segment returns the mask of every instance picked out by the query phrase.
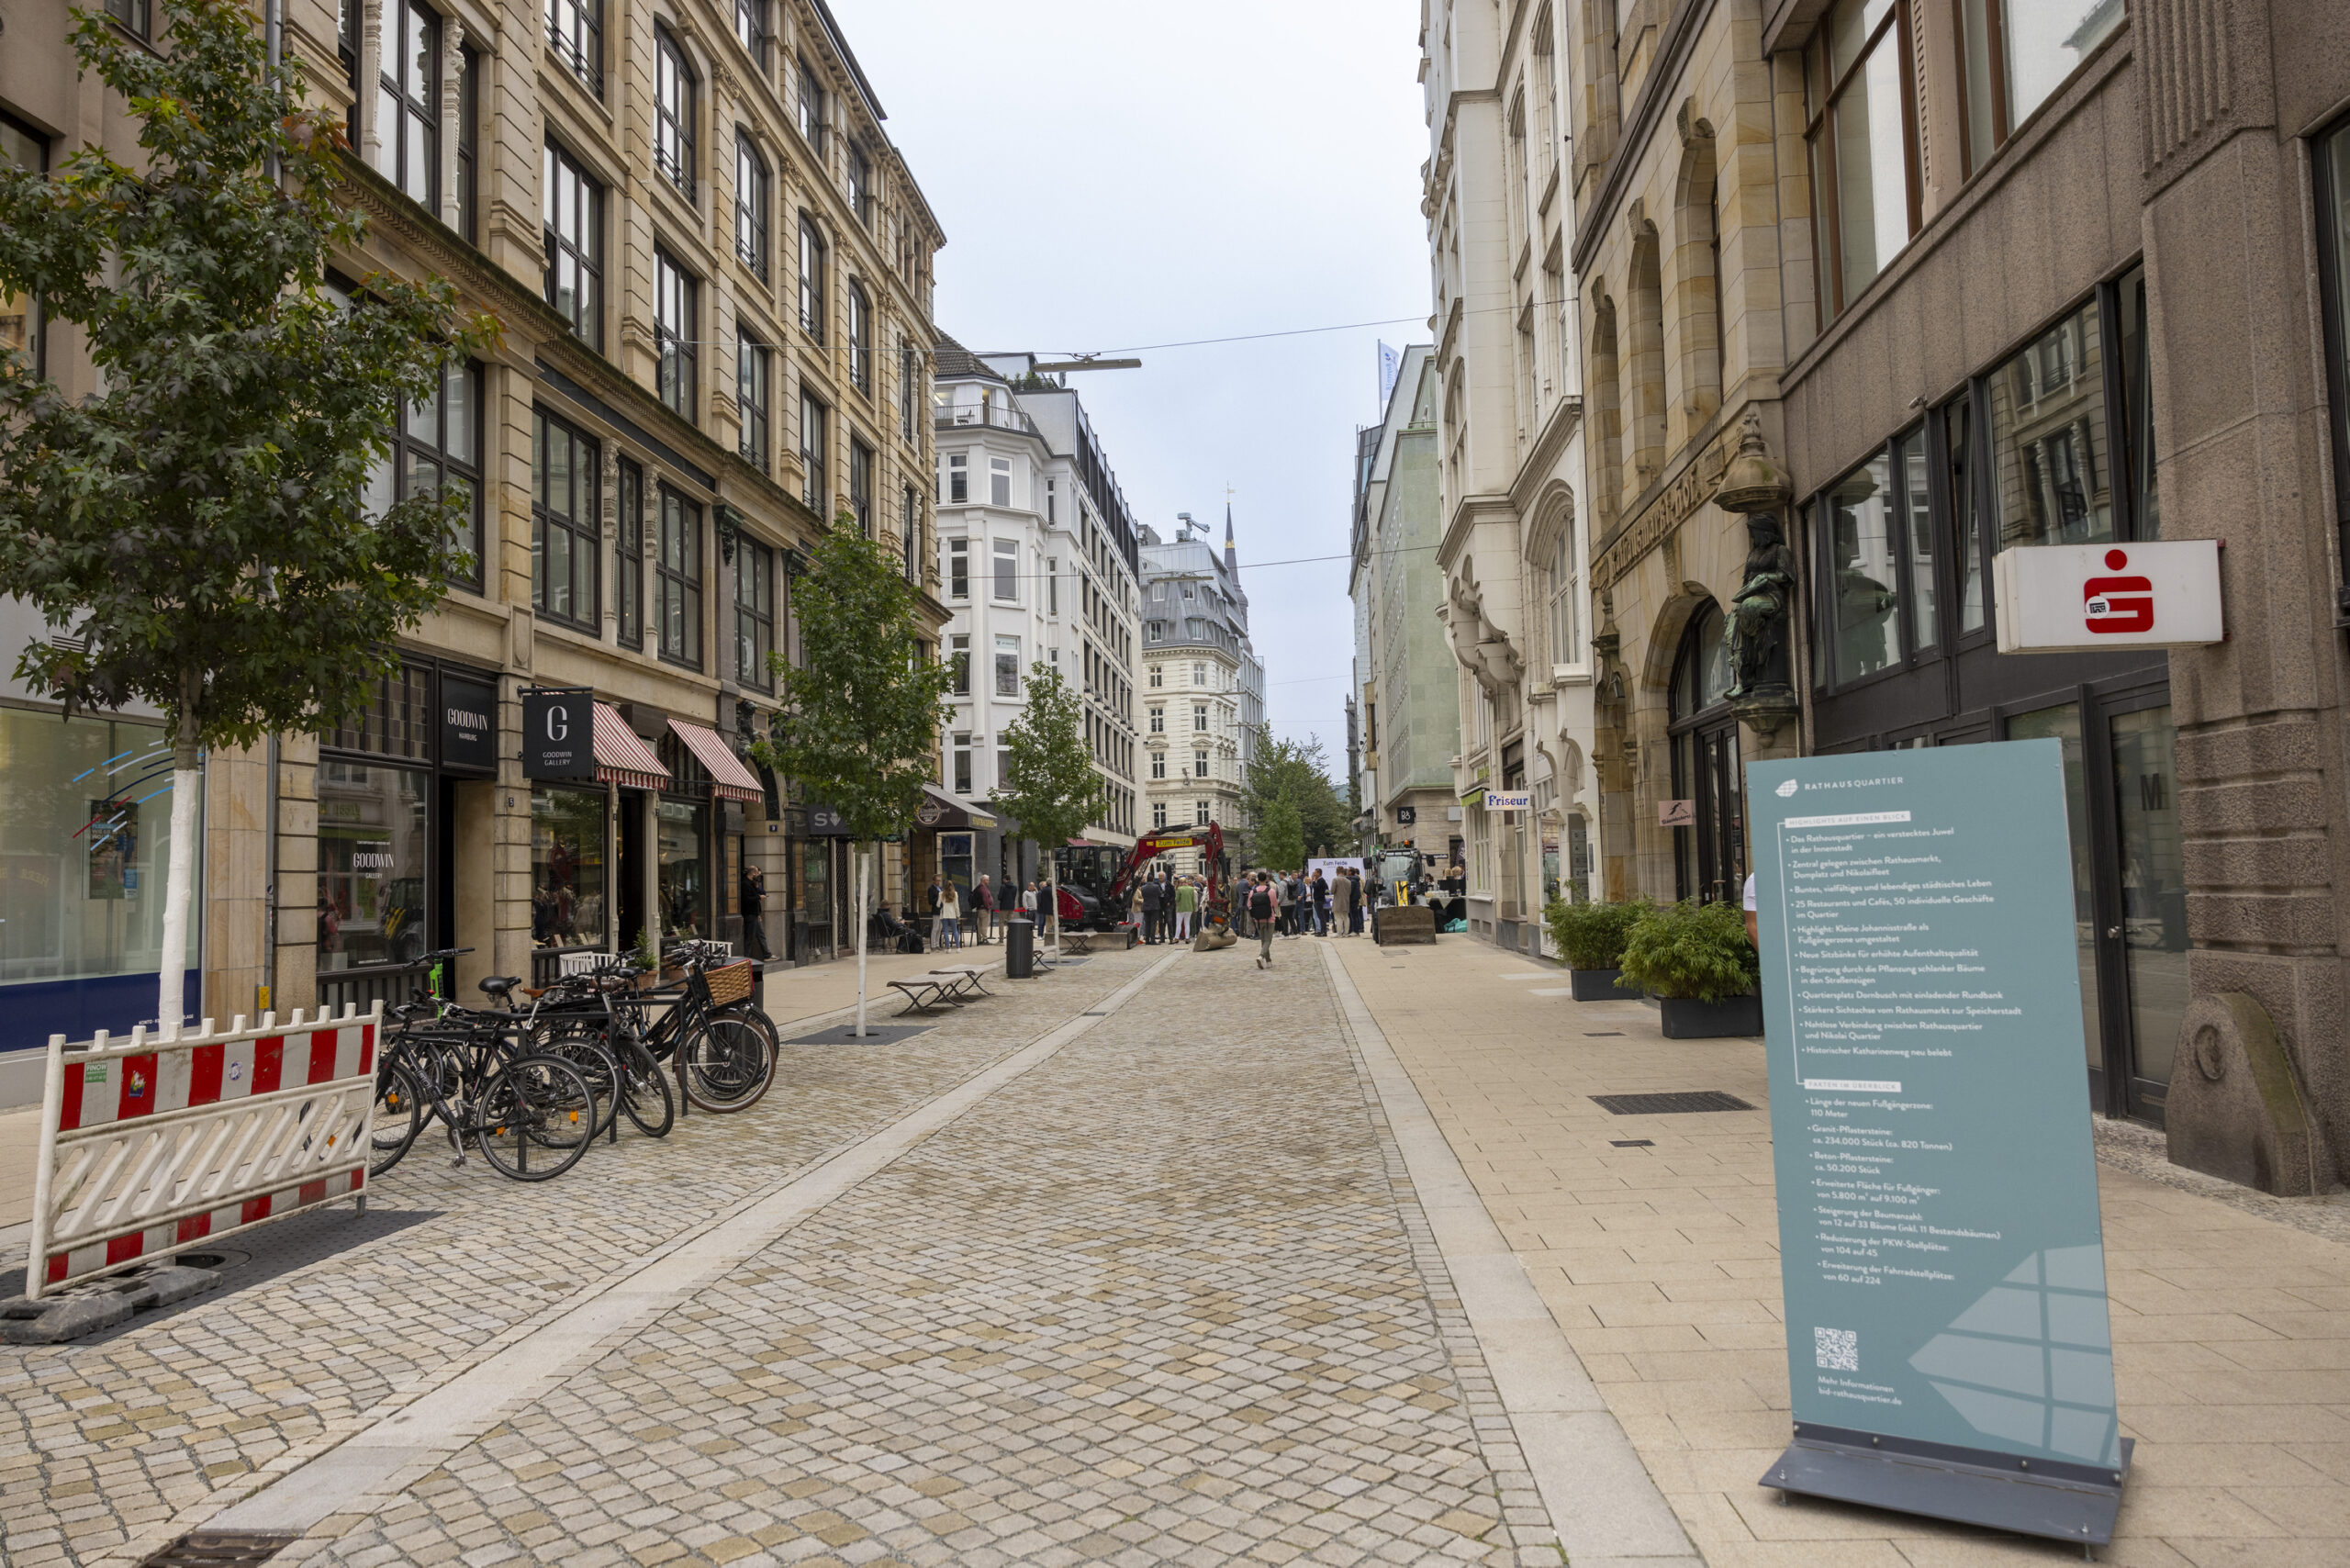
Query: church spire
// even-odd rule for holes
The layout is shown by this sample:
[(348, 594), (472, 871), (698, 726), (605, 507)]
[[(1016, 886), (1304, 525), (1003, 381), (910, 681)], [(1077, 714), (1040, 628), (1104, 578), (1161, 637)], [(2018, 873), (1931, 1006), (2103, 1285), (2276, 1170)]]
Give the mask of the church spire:
[(1237, 557), (1234, 540), (1232, 504), (1228, 498), (1225, 548), (1225, 564), (1228, 571), (1237, 572)]

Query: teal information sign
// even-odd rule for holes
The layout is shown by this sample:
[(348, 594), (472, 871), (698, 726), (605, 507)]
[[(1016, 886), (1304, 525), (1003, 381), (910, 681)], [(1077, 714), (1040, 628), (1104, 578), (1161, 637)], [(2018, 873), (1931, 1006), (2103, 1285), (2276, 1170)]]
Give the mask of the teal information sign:
[(2088, 1105), (2070, 849), (2059, 742), (2036, 740), (1754, 764), (1748, 769), (1793, 1414), (1796, 1423), (2072, 1465), (2118, 1467), (2124, 1462), (2117, 1421), (2098, 1191)]

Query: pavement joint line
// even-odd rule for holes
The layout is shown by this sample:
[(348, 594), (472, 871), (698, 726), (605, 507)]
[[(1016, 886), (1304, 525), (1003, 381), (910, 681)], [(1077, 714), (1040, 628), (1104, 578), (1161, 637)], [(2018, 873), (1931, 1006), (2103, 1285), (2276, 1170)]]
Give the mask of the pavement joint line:
[(1468, 1322), (1484, 1355), (1486, 1374), (1509, 1419), (1526, 1472), (1530, 1473), (1569, 1561), (1577, 1565), (1636, 1561), (1657, 1567), (1704, 1562), (1495, 1223), (1411, 1077), (1389, 1044), (1335, 947), (1325, 946), (1322, 956), (1346, 1025), (1360, 1053)]
[[(749, 1197), (483, 1346), (475, 1359), (392, 1399), (260, 1474), (261, 1484), (207, 1516), (200, 1504), (172, 1522), (169, 1537), (192, 1529), (308, 1531), (328, 1518), (364, 1516), (397, 1498), (399, 1475), (419, 1473), (497, 1427), (508, 1414), (547, 1394), (564, 1375), (625, 1342), (699, 1289), (732, 1271), (1114, 1014), (1185, 954), (1162, 958), (1100, 1003), (1101, 1016), (1081, 1013), (885, 1126), (823, 1154), (770, 1188)], [(657, 1269), (661, 1283), (646, 1282)]]

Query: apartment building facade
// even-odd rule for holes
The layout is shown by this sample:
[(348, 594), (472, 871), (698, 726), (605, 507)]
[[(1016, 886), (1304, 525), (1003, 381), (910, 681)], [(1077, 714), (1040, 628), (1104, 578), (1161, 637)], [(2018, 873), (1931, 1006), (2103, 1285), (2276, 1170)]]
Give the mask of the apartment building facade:
[(1567, 26), (1572, 17), (1545, 0), (1492, 6), (1446, 0), (1425, 12), (1422, 73), (1431, 151), (1422, 179), (1432, 266), (1441, 526), (1435, 560), (1442, 577), (1439, 612), (1456, 661), (1460, 736), (1453, 785), (1460, 804), (1472, 932), (1506, 947), (1536, 953), (1545, 939), (1539, 913), (1572, 868), (1576, 842), (1590, 843), (1599, 817), (1594, 759), (1595, 671), (1584, 588), (1595, 516), (1585, 498), (1583, 363), (1572, 266), (1583, 218), (1575, 205)]
[[(944, 236), (881, 125), (882, 109), (829, 11), (806, 0), (627, 5), (561, 0), (519, 14), (453, 0), (355, 0), (337, 9), (298, 0), (284, 8), (281, 46), (350, 133), (349, 200), (370, 222), (364, 251), (335, 262), (341, 287), (377, 272), (444, 277), (504, 327), (502, 344), (402, 420), (370, 498), (397, 498), (414, 484), (463, 483), (474, 498), (474, 571), (401, 645), (402, 670), (351, 726), (209, 760), (200, 1012), (220, 1016), (405, 993), (416, 952), (470, 946), (454, 979), (548, 971), (561, 951), (626, 948), (645, 931), (743, 941), (742, 869), (765, 868), (768, 949), (799, 959), (847, 945), (841, 852), (825, 812), (741, 759), (777, 706), (769, 654), (793, 652), (789, 586), (819, 529), (845, 511), (929, 588), (931, 262)], [(62, 12), (14, 21), (0, 68), (0, 113), (22, 155), (59, 160), (86, 139), (130, 141), (95, 80), (76, 83)], [(520, 732), (524, 689), (562, 689), (592, 703), (597, 767), (591, 778), (526, 778)], [(169, 49), (167, 11), (124, 3), (115, 21)], [(66, 384), (87, 373), (61, 332), (44, 345)], [(927, 848), (919, 834), (885, 858), (900, 882)], [(924, 628), (933, 646), (946, 610), (926, 597)]]
[[(1255, 758), (1264, 728), (1264, 667), (1248, 636), (1248, 598), (1242, 588), (1230, 514), (1221, 554), (1209, 543), (1203, 528), (1183, 516), (1172, 540), (1162, 540), (1148, 524), (1142, 530), (1142, 641), (1138, 655), (1148, 817), (1142, 832), (1218, 824), (1229, 833), (1250, 826), (1242, 804), (1248, 767)], [(1178, 850), (1167, 858), (1178, 871), (1203, 869), (1199, 850)]]
[(1080, 700), (1086, 737), (1102, 788), (1102, 814), (1085, 830), (1088, 843), (1131, 846), (1143, 807), (1136, 681), (1140, 588), (1137, 526), (1076, 392), (1037, 374), (1033, 354), (973, 354), (948, 336), (938, 342), (934, 398), (941, 594), (950, 612), (943, 646), (954, 676), (943, 788), (963, 804), (961, 820), (942, 822), (942, 872), (968, 888), (979, 871), (1017, 885), (1036, 875), (1035, 849), (983, 803), (1003, 779), (1005, 732), (1024, 710), (1032, 664), (1047, 663)]

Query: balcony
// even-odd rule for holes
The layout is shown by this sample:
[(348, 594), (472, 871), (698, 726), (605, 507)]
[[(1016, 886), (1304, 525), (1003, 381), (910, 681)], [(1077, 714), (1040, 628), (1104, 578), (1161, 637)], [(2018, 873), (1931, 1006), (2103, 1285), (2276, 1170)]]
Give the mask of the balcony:
[(935, 408), (934, 420), (934, 431), (944, 431), (960, 428), (995, 428), (1033, 435), (1039, 433), (1032, 420), (1015, 407), (1000, 404), (968, 404)]

